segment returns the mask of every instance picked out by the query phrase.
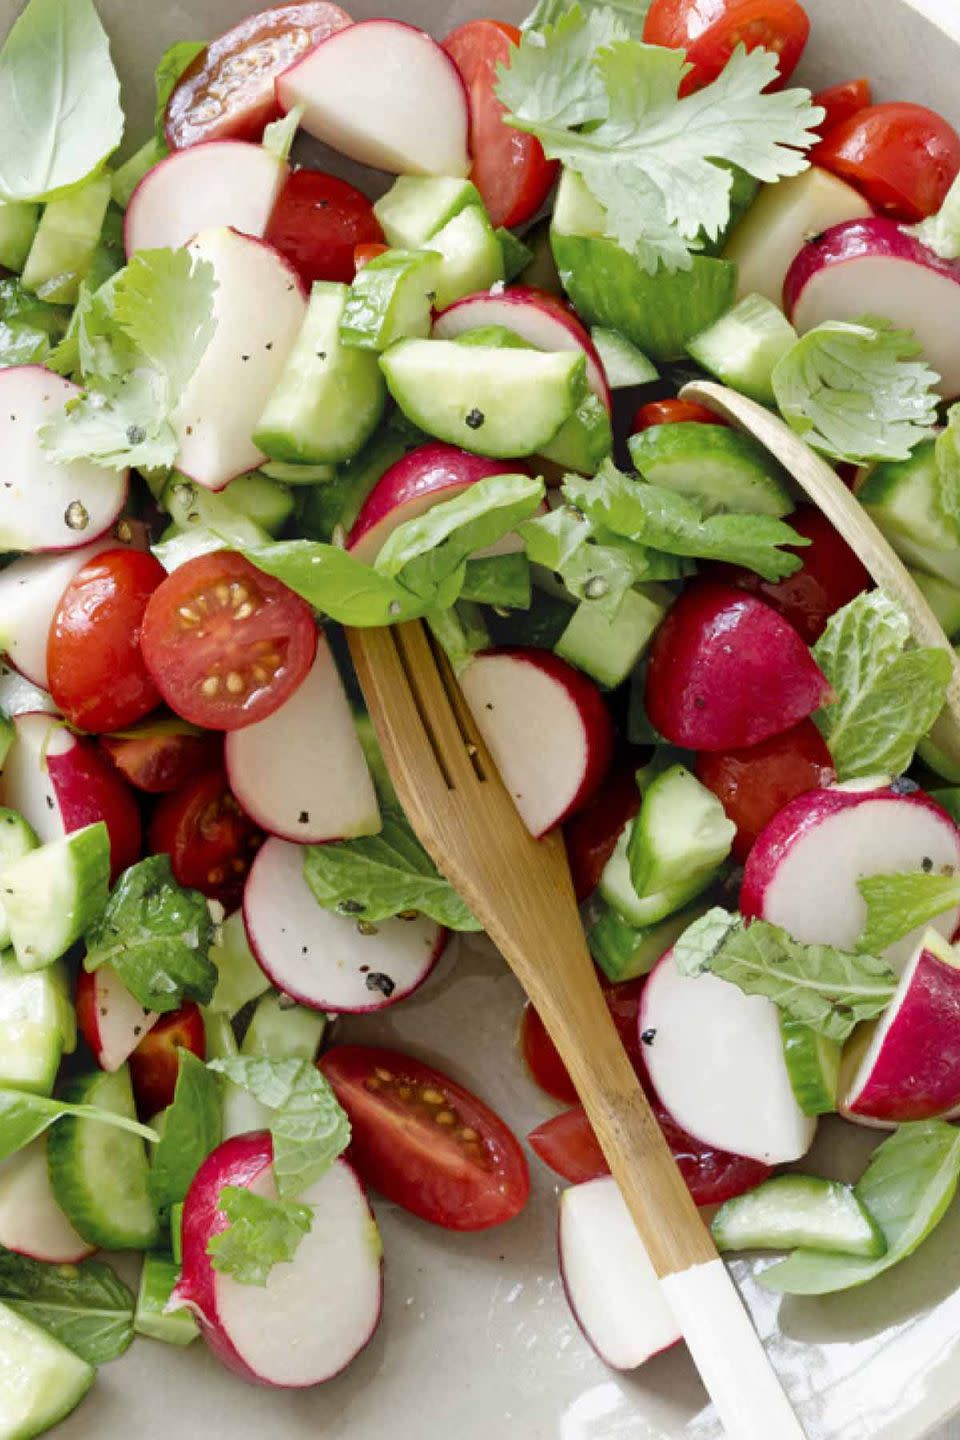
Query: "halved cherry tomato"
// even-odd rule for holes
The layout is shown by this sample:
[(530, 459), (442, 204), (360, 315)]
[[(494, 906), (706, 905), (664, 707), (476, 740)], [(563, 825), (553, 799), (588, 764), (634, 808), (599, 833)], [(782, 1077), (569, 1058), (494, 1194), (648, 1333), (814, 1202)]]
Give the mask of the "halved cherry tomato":
[(825, 136), (835, 126), (850, 119), (854, 115), (871, 104), (872, 94), (870, 81), (864, 77), (831, 86), (813, 95), (812, 103), (825, 109), (826, 115), (818, 128), (821, 135)]
[(511, 47), (520, 43), (520, 31), (512, 25), (489, 19), (469, 21), (452, 32), (442, 43), (459, 70), (470, 100), (469, 147), (473, 162), (470, 177), (480, 192), (493, 225), (513, 227), (531, 218), (544, 202), (554, 182), (558, 163), (547, 160), (539, 140), (505, 124), (506, 109), (495, 94), (499, 64), (509, 64)]
[(166, 571), (150, 553), (123, 547), (103, 552), (84, 565), (68, 585), (55, 612), (48, 637), (47, 656), (50, 693), (65, 716), (75, 727), (97, 733), (125, 727), (142, 718), (158, 705), (161, 696), (146, 667), (140, 649), (140, 631), (148, 599), (166, 577)]
[(198, 734), (176, 733), (101, 737), (100, 745), (126, 780), (138, 790), (152, 794), (167, 793), (181, 788), (193, 778), (210, 770), (222, 768), (223, 742), (220, 733), (205, 732)]
[(595, 891), (622, 829), (639, 812), (641, 797), (634, 777), (642, 761), (643, 751), (633, 750), (616, 761), (607, 778), (589, 805), (563, 826), (563, 834), (578, 902), (583, 902)]
[[(522, 1013), (519, 1039), (521, 1054), (534, 1082), (554, 1098), (564, 1102), (576, 1101), (577, 1093), (563, 1063), (536, 1010), (527, 1002)], [(647, 1075), (637, 1028), (640, 999), (644, 981), (640, 979), (611, 986), (601, 978), (606, 1003), (625, 1049), (642, 1083), (646, 1084)]]
[(208, 45), (191, 63), (172, 92), (165, 113), (165, 136), (170, 149), (181, 149), (202, 141), (230, 139), (258, 141), (265, 125), (281, 114), (275, 95), (275, 79), (301, 55), (353, 21), (347, 13), (327, 0), (291, 0), (249, 17)]
[(161, 1016), (140, 1042), (129, 1058), (130, 1076), (139, 1113), (146, 1118), (154, 1117), (172, 1103), (179, 1069), (179, 1051), (186, 1048), (201, 1060), (206, 1058), (205, 1032), (202, 1012), (194, 1002), (187, 1000), (180, 1009)]
[(645, 22), (644, 39), (647, 43), (684, 50), (693, 69), (681, 85), (680, 94), (686, 95), (713, 81), (725, 67), (736, 46), (743, 44), (749, 50), (761, 47), (776, 53), (779, 67), (779, 86), (789, 79), (801, 58), (810, 30), (809, 18), (797, 0), (653, 0)]
[(819, 509), (811, 505), (802, 505), (786, 519), (788, 524), (812, 543), (796, 550), (803, 563), (800, 570), (778, 582), (767, 581), (752, 571), (723, 564), (704, 566), (704, 573), (760, 597), (793, 625), (807, 643), (813, 645), (822, 634), (831, 615), (872, 585), (871, 577), (856, 555)]
[(384, 244), (376, 243), (359, 244), (354, 248), (353, 261), (355, 271), (359, 272), (365, 265), (382, 254), (386, 253), (389, 247)]
[(310, 607), (287, 586), (258, 570), (236, 552), (220, 551), (193, 558), (168, 575), (151, 597), (143, 621), (141, 642), (145, 663), (164, 701), (181, 717), (206, 729), (238, 730), (270, 715), (297, 689), (312, 665), (317, 645), (316, 623)]
[(223, 770), (201, 776), (179, 791), (164, 796), (156, 806), (148, 829), (148, 840), (151, 853), (169, 853), (174, 874), (179, 884), (197, 889), (210, 898), (219, 900), (229, 912), (240, 904), (246, 877), (256, 852), (264, 840), (263, 832), (244, 813), (230, 791)]
[(696, 761), (696, 773), (701, 782), (719, 798), (729, 819), (738, 826), (732, 850), (739, 861), (744, 861), (761, 830), (791, 799), (810, 790), (831, 784), (836, 778), (831, 757), (817, 726), (807, 718), (791, 729), (747, 749), (699, 754)]
[(813, 163), (830, 171), (860, 191), (878, 213), (914, 223), (938, 211), (960, 168), (960, 133), (943, 117), (924, 106), (905, 102), (893, 102), (868, 106), (832, 128), (812, 153)]
[(351, 282), (355, 274), (355, 250), (358, 245), (383, 242), (383, 234), (369, 199), (351, 184), (337, 177), (320, 171), (300, 169), (292, 173), (283, 188), (267, 225), (265, 239), (290, 261), (308, 287), (315, 281)]
[[(749, 1158), (713, 1149), (684, 1132), (658, 1102), (654, 1102), (654, 1111), (680, 1170), (696, 1203), (701, 1206), (716, 1205), (754, 1188), (771, 1175), (770, 1167)], [(576, 1184), (608, 1174), (609, 1169), (584, 1110), (579, 1105), (546, 1121), (528, 1135), (528, 1143), (541, 1160), (564, 1179)]]
[(666, 424), (694, 422), (724, 426), (728, 423), (723, 418), (715, 414), (706, 407), (695, 402), (678, 398), (668, 398), (641, 405), (634, 414), (630, 427), (630, 434), (637, 434), (653, 427)]
[(505, 1123), (477, 1097), (445, 1075), (409, 1055), (386, 1049), (341, 1044), (328, 1051), (317, 1063), (349, 1116), (353, 1133), (349, 1154), (362, 1179), (390, 1200), (425, 1220), (452, 1230), (469, 1231), (485, 1229), (511, 1220), (525, 1207), (529, 1192), (529, 1172), (522, 1148)]

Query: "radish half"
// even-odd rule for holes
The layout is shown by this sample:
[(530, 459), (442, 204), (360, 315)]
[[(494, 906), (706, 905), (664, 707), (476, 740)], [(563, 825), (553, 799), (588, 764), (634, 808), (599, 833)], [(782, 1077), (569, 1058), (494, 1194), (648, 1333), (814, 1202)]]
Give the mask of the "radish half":
[(677, 1124), (702, 1143), (772, 1165), (798, 1160), (811, 1148), (817, 1121), (803, 1114), (794, 1096), (786, 1067), (777, 1006), (761, 996), (748, 996), (731, 983), (709, 974), (691, 978), (680, 973), (670, 950), (658, 963), (644, 985), (639, 1015), (639, 1027), (648, 1074), (660, 1100)]
[(424, 31), (390, 18), (359, 22), (328, 37), (277, 79), (277, 96), (284, 111), (303, 105), (301, 128), (352, 159), (390, 173), (465, 177), (471, 163), (467, 152), (468, 100), (454, 61)]
[[(746, 918), (758, 917), (783, 927), (798, 941), (854, 950), (868, 913), (856, 882), (866, 876), (932, 869), (942, 871), (960, 868), (960, 832), (950, 816), (921, 790), (905, 793), (899, 783), (881, 777), (849, 782), (803, 794), (786, 805), (760, 833), (748, 856), (739, 903)], [(902, 969), (922, 937), (922, 926), (884, 950), (883, 955), (896, 969)], [(960, 908), (955, 907), (938, 917), (933, 928), (949, 939), (960, 921)]]
[(269, 718), (227, 734), (224, 754), (230, 789), (244, 810), (269, 833), (303, 845), (378, 833), (381, 823), (377, 798), (340, 675), (325, 636), (319, 635), (315, 662), (297, 691)]
[(78, 386), (38, 365), (0, 368), (0, 452), (3, 456), (4, 484), (0, 486), (0, 550), (33, 552), (75, 550), (106, 533), (124, 508), (128, 489), (128, 472), (112, 472), (84, 460), (63, 464), (53, 461), (40, 444), (38, 431), (61, 413), (68, 402), (82, 395)]
[(74, 1265), (94, 1253), (96, 1247), (84, 1240), (75, 1230), (54, 1197), (49, 1178), (46, 1137), (42, 1136), (0, 1164), (0, 1247), (45, 1263)]
[(325, 909), (316, 901), (303, 876), (304, 852), (299, 846), (274, 838), (262, 845), (247, 879), (244, 892), (243, 914), (251, 951), (274, 986), (307, 1007), (332, 1012), (366, 1013), (401, 1001), (423, 983), (444, 949), (448, 932), (421, 913), (410, 919), (391, 918), (369, 927), (354, 915), (343, 915)]
[(632, 1370), (683, 1339), (647, 1252), (615, 1181), (608, 1176), (570, 1187), (561, 1194), (559, 1213), (559, 1261), (562, 1280), (570, 1307), (587, 1340), (605, 1363), (618, 1370)]
[(262, 237), (280, 192), (290, 172), (287, 164), (260, 145), (239, 141), (215, 141), (176, 150), (147, 173), (134, 191), (125, 214), (124, 243), (128, 260), (136, 251), (160, 248), (180, 248), (205, 229), (227, 226), (245, 235)]
[(125, 1063), (147, 1033), (159, 1019), (159, 1014), (145, 1009), (127, 989), (111, 965), (103, 964), (92, 974), (81, 968), (78, 973), (75, 997), (77, 1020), (81, 1032), (99, 1067), (108, 1072), (116, 1071)]

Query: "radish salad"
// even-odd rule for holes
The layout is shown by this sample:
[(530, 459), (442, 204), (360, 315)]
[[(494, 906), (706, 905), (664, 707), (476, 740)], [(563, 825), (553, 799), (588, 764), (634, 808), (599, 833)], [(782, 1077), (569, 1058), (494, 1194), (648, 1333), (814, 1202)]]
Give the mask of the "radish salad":
[[(478, 921), (423, 851), (397, 801), (349, 663), (342, 629), (423, 620), (447, 657), (525, 823), (538, 838), (561, 826), (607, 1004), (678, 1163), (722, 1250), (776, 1250), (760, 1281), (777, 1294), (823, 1294), (866, 1283), (916, 1250), (947, 1209), (960, 1177), (960, 828), (960, 755), (938, 720), (955, 670), (949, 649), (912, 644), (909, 618), (762, 446), (680, 392), (690, 379), (712, 376), (772, 410), (832, 464), (910, 570), (949, 640), (960, 631), (960, 137), (947, 119), (908, 101), (875, 102), (866, 78), (814, 95), (791, 80), (810, 28), (798, 1), (541, 0), (523, 25), (471, 20), (440, 41), (395, 19), (356, 20), (329, 0), (294, 0), (174, 45), (158, 60), (154, 133), (125, 138), (118, 80), (93, 0), (28, 0), (0, 52), (0, 1228), (0, 1440), (36, 1436), (64, 1416), (136, 1334), (176, 1346), (202, 1340), (246, 1381), (299, 1388), (333, 1379), (364, 1348), (380, 1323), (384, 1256), (368, 1191), (431, 1224), (470, 1232), (510, 1222), (529, 1199), (528, 1151), (482, 1097), (415, 1055), (339, 1039), (336, 1021), (402, 1003)], [(606, 1363), (629, 1370), (680, 1340), (679, 1331), (550, 1036), (528, 1006), (517, 1053), (545, 1095), (528, 1150), (561, 1178), (559, 1260), (572, 1314)], [(878, 1147), (856, 1185), (806, 1172), (821, 1116), (875, 1129)], [(136, 1297), (97, 1250), (144, 1254)]]

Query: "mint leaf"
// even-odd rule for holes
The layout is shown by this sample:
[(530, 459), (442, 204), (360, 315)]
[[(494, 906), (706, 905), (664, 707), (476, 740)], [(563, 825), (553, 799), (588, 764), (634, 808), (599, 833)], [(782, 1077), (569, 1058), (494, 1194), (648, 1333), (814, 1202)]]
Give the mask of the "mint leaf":
[(951, 186), (939, 211), (916, 225), (902, 227), (906, 232), (919, 240), (942, 259), (949, 260), (960, 258), (960, 176)]
[(0, 1249), (0, 1301), (53, 1336), (88, 1363), (96, 1366), (109, 1362), (125, 1352), (133, 1339), (135, 1302), (129, 1289), (108, 1265), (95, 1260), (87, 1260), (75, 1265), (55, 1265), (41, 1262)]
[(221, 1085), (217, 1076), (187, 1048), (179, 1049), (179, 1070), (173, 1100), (165, 1113), (160, 1141), (153, 1150), (148, 1179), (148, 1191), (155, 1209), (165, 1223), (168, 1219), (170, 1207), (183, 1201), (198, 1168), (220, 1142), (222, 1135)]
[(799, 339), (774, 367), (772, 383), (779, 410), (791, 427), (812, 447), (837, 460), (858, 464), (874, 460), (905, 460), (936, 423), (939, 398), (935, 388), (940, 377), (919, 357), (922, 349), (911, 332), (896, 330), (885, 321), (869, 319), (857, 323), (833, 321), (815, 327)]
[(84, 969), (91, 972), (108, 963), (143, 1007), (163, 1013), (178, 1009), (186, 997), (206, 1005), (217, 987), (217, 969), (207, 955), (214, 930), (206, 900), (200, 892), (183, 888), (174, 880), (169, 855), (161, 854), (142, 861), (124, 871), (114, 888), (102, 918), (86, 938), (87, 952)]
[(68, 1116), (97, 1121), (129, 1132), (150, 1141), (157, 1141), (156, 1132), (149, 1127), (105, 1109), (85, 1104), (74, 1104), (56, 1099), (10, 1089), (0, 1089), (0, 1162), (27, 1145), (60, 1119)]
[(350, 1142), (350, 1124), (331, 1087), (314, 1065), (304, 1060), (279, 1060), (237, 1057), (212, 1060), (208, 1067), (249, 1093), (274, 1114), (270, 1124), (274, 1156), (273, 1167), (278, 1193), (282, 1199), (294, 1198), (323, 1175)]
[(438, 872), (399, 808), (384, 806), (382, 829), (378, 835), (304, 848), (304, 877), (318, 902), (323, 908), (376, 923), (407, 911), (420, 911), (451, 930), (478, 931), (482, 928), (455, 890)]
[(218, 1207), (232, 1223), (208, 1241), (207, 1250), (215, 1270), (231, 1275), (237, 1282), (245, 1285), (264, 1286), (274, 1265), (291, 1261), (304, 1237), (312, 1228), (313, 1214), (311, 1207), (291, 1200), (272, 1199), (242, 1187), (226, 1186), (218, 1194)]
[(947, 414), (947, 423), (937, 436), (935, 442), (935, 455), (937, 482), (937, 500), (941, 516), (956, 542), (960, 543), (960, 404), (953, 404)]
[(720, 907), (713, 907), (685, 930), (675, 943), (673, 950), (673, 957), (679, 971), (689, 977), (695, 977), (707, 972), (711, 969), (714, 958), (718, 955), (727, 939), (743, 925), (742, 918)]
[(910, 635), (910, 621), (900, 607), (880, 590), (863, 593), (832, 616), (822, 637), (813, 648), (813, 656), (832, 687), (836, 699), (813, 716), (830, 750), (839, 781), (880, 773), (900, 774), (909, 767), (918, 741), (925, 736), (941, 711), (952, 672), (950, 656), (935, 648), (906, 649)]
[(165, 112), (171, 95), (185, 71), (206, 47), (203, 42), (180, 41), (173, 44), (165, 51), (157, 66), (155, 74), (155, 117), (154, 126), (156, 139), (161, 142), (166, 150), (165, 129)]
[(867, 918), (856, 949), (868, 953), (879, 953), (920, 926), (925, 926), (948, 910), (960, 904), (960, 876), (954, 873), (943, 874), (916, 872), (869, 876), (858, 880), (858, 888), (867, 906)]
[(960, 1130), (940, 1120), (904, 1124), (875, 1150), (869, 1164), (854, 1192), (883, 1230), (888, 1246), (886, 1255), (874, 1260), (801, 1249), (762, 1273), (758, 1280), (763, 1287), (776, 1293), (815, 1295), (831, 1293), (863, 1285), (913, 1253), (939, 1223), (953, 1199), (960, 1176)]
[[(279, 579), (316, 609), (342, 624), (360, 627), (387, 625), (421, 617), (430, 606), (430, 597), (416, 596), (397, 581), (379, 572), (339, 547), (319, 541), (291, 540), (240, 552), (259, 569)], [(463, 576), (451, 588), (448, 604), (455, 601)]]

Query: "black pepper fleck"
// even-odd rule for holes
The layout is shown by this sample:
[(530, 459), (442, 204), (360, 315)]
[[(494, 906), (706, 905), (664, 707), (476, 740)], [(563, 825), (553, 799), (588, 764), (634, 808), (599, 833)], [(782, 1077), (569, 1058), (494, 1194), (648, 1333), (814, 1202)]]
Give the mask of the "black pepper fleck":
[(924, 856), (921, 861), (921, 868), (924, 873), (931, 873), (933, 869), (933, 862), (932, 857)]
[(650, 1028), (641, 1033), (641, 1039), (642, 1043), (648, 1046), (652, 1046), (657, 1032), (655, 1028)]
[(485, 415), (477, 408), (475, 407), (468, 412), (465, 418), (465, 422), (468, 427), (474, 430), (478, 430), (485, 422)]
[(391, 997), (396, 987), (395, 982), (386, 974), (379, 972), (372, 972), (367, 974), (365, 982), (368, 989), (382, 993), (386, 997)]
[(310, 819), (309, 812), (305, 810), (299, 811), (298, 821), (299, 825), (308, 824)]

